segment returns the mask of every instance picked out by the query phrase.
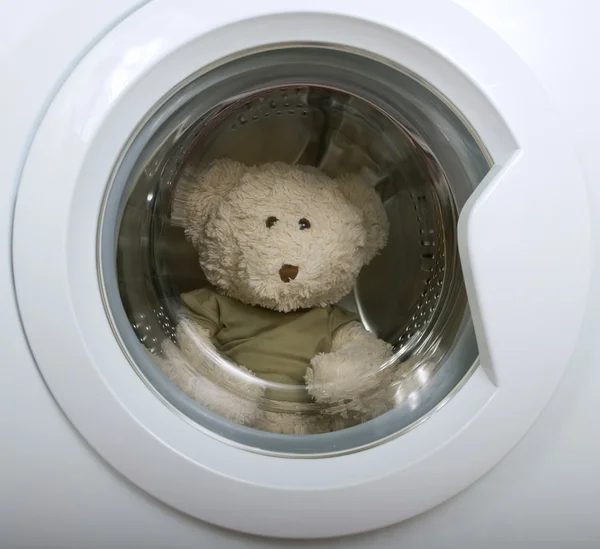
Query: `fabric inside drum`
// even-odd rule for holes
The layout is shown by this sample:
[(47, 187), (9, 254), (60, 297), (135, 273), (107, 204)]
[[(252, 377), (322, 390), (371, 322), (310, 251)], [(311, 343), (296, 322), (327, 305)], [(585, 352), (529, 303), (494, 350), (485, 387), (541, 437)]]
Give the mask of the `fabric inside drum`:
[[(213, 113), (206, 121), (185, 158), (200, 166), (218, 158), (231, 158), (250, 165), (276, 161), (317, 166), (332, 176), (348, 173), (359, 172), (376, 187), (385, 203), (391, 225), (390, 242), (384, 253), (365, 269), (353, 294), (342, 302), (343, 307), (361, 314), (364, 323), (374, 332), (389, 342), (407, 345), (427, 333), (442, 294), (447, 244), (443, 226), (453, 224), (456, 214), (450, 194), (439, 195), (431, 180), (437, 181), (437, 187), (445, 185), (442, 174), (432, 157), (418, 147), (401, 128), (379, 111), (356, 98), (337, 91), (305, 86), (269, 90), (237, 101)], [(192, 247), (187, 245), (185, 263), (191, 270), (173, 284), (183, 291), (194, 289), (202, 276)], [(175, 254), (165, 256), (163, 279), (179, 270), (182, 260), (182, 249), (170, 243), (161, 248), (167, 252), (177, 250)]]

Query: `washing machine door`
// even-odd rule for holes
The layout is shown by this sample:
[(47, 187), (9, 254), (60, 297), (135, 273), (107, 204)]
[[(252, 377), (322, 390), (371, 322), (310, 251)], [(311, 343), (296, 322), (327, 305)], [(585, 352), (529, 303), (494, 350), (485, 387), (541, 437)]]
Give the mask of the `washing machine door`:
[[(76, 429), (107, 462), (138, 486), (175, 509), (215, 524), (253, 534), (297, 538), (343, 535), (381, 527), (419, 514), (461, 491), (493, 467), (525, 434), (552, 394), (569, 362), (584, 314), (590, 270), (590, 236), (583, 178), (555, 111), (525, 64), (491, 31), (449, 0), (428, 0), (410, 5), (374, 0), (361, 7), (337, 0), (304, 2), (300, 11), (269, 0), (212, 6), (190, 0), (153, 0), (109, 32), (79, 63), (57, 93), (41, 121), (25, 163), (15, 212), (13, 259), (18, 304), (31, 350), (50, 391)], [(347, 54), (395, 71), (432, 96), (469, 130), (473, 154), (488, 162), (480, 178), (458, 205), (457, 242), (474, 337), (470, 347), (477, 352), (454, 357), (464, 370), (429, 408), (404, 423), (392, 412), (356, 428), (366, 435), (298, 435), (258, 434), (169, 399), (170, 389), (157, 390), (140, 342), (127, 322), (121, 322), (107, 264), (114, 263), (119, 243), (105, 247), (120, 218), (128, 189), (118, 176), (143, 153), (135, 147), (142, 135), (148, 144), (164, 113), (175, 118), (185, 104), (180, 93), (192, 82), (204, 82), (215, 70), (255, 55), (268, 55), (283, 51), (303, 51), (308, 68), (317, 66), (313, 51), (334, 51), (342, 66)], [(451, 139), (452, 128), (432, 114), (430, 130)], [(372, 89), (386, 87), (359, 70), (354, 85)]]

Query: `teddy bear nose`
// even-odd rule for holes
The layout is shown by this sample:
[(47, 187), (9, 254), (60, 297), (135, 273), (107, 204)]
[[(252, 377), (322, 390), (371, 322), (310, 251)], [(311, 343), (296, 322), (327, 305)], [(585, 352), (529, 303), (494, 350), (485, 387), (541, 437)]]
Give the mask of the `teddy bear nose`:
[(286, 264), (284, 264), (279, 271), (280, 278), (283, 282), (288, 283), (296, 278), (299, 270), (297, 266)]

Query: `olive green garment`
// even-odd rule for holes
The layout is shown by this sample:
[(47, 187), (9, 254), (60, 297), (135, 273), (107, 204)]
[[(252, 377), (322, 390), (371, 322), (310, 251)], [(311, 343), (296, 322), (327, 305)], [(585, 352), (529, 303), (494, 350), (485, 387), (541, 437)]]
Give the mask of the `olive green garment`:
[(273, 382), (303, 385), (305, 373), (311, 359), (317, 354), (331, 352), (333, 334), (340, 327), (356, 319), (355, 315), (333, 306), (284, 313), (244, 304), (237, 300), (221, 295), (210, 289), (201, 289), (181, 296), (184, 304), (189, 308), (193, 319), (208, 330), (217, 349), (235, 363), (246, 367), (263, 379)]

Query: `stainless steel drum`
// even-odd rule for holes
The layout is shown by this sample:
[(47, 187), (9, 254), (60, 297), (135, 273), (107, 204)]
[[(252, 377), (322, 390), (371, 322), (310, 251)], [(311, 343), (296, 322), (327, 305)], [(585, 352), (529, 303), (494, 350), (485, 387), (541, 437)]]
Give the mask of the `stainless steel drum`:
[[(317, 455), (356, 450), (396, 435), (426, 417), (445, 402), (473, 370), (478, 354), (465, 293), (456, 243), (456, 224), (461, 207), (487, 172), (491, 163), (484, 148), (460, 114), (437, 92), (399, 67), (361, 53), (323, 46), (283, 45), (266, 51), (250, 52), (199, 73), (168, 96), (138, 129), (115, 169), (107, 194), (99, 238), (102, 278), (108, 311), (126, 353), (141, 376), (171, 406), (203, 428), (253, 450), (284, 454)], [(206, 284), (195, 253), (181, 231), (169, 225), (169, 204), (182, 167), (191, 163), (200, 166), (222, 156), (253, 164), (277, 160), (316, 166), (333, 175), (358, 170), (375, 186), (384, 202), (391, 226), (389, 242), (382, 254), (363, 270), (353, 291), (339, 305), (357, 311), (366, 327), (394, 345), (398, 359), (412, 358), (397, 393), (395, 409), (364, 424), (326, 434), (300, 436), (278, 435), (236, 425), (199, 406), (166, 380), (152, 361), (165, 337), (174, 337), (174, 313), (180, 294)]]

